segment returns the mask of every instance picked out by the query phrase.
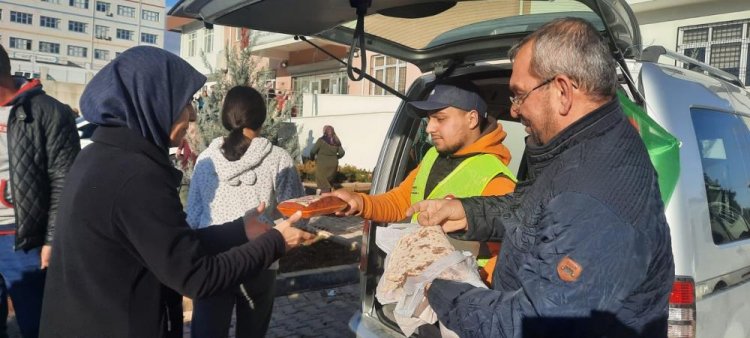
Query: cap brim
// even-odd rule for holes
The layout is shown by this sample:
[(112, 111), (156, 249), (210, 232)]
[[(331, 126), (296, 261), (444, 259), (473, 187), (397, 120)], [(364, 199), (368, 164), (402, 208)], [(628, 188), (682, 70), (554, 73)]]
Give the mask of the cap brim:
[(425, 101), (413, 101), (408, 103), (414, 109), (412, 109), (417, 116), (424, 117), (435, 111), (441, 110), (450, 106), (450, 105), (442, 103), (437, 102)]

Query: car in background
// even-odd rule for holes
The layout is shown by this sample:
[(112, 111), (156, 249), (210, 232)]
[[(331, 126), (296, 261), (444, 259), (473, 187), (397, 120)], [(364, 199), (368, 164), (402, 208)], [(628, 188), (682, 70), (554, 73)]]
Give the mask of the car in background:
[[(82, 149), (92, 143), (91, 137), (96, 129), (98, 128), (98, 125), (89, 122), (82, 116), (76, 117), (76, 126), (80, 140), (81, 149)], [(177, 147), (170, 147), (169, 152), (170, 159), (174, 163), (177, 150)]]
[[(679, 140), (679, 173), (673, 173), (676, 185), (664, 211), (670, 227), (676, 274), (669, 306), (668, 337), (733, 338), (750, 337), (750, 236), (750, 94), (736, 76), (658, 46), (643, 48), (637, 21), (626, 0), (582, 0), (536, 1), (500, 0), (448, 1), (412, 0), (372, 0), (364, 21), (364, 47), (370, 55), (383, 54), (414, 64), (424, 72), (405, 93), (404, 100), (423, 100), (437, 82), (457, 80), (470, 81), (479, 86), (492, 114), (499, 118), (508, 134), (505, 143), (512, 155), (511, 169), (518, 172), (524, 148), (524, 129), (509, 114), (511, 92), (508, 87), (512, 68), (507, 56), (510, 48), (543, 24), (556, 18), (570, 16), (582, 18), (592, 23), (608, 41), (614, 58), (618, 61), (622, 87), (659, 125)], [(182, 0), (173, 7), (169, 14), (203, 20), (207, 23), (298, 35), (311, 35), (348, 45), (354, 40), (357, 14), (350, 5), (366, 1), (341, 1), (311, 0), (295, 2), (293, 7), (285, 0), (227, 1)], [(424, 121), (411, 114), (403, 101), (395, 114), (379, 155), (370, 193), (384, 193), (399, 184), (416, 165), (429, 144), (424, 136)], [(353, 318), (350, 324), (359, 336), (403, 337), (394, 320), (393, 306), (380, 304), (373, 295), (383, 272), (385, 255), (375, 244), (378, 228), (387, 224), (365, 223), (361, 261), (361, 313)], [(419, 334), (428, 337), (435, 333), (430, 327), (421, 327)]]
[(90, 139), (93, 134), (93, 132), (97, 129), (98, 125), (93, 124), (84, 119), (84, 117), (80, 116), (76, 118), (76, 126), (80, 140), (81, 147), (82, 149), (86, 146), (92, 143), (91, 139)]

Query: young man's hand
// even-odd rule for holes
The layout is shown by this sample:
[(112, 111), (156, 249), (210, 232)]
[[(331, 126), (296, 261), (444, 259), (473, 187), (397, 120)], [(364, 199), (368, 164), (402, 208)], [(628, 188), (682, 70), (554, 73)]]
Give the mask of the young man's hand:
[(425, 226), (441, 225), (444, 232), (448, 233), (467, 229), (468, 225), (465, 212), (460, 201), (458, 200), (442, 199), (444, 200), (426, 200), (413, 204), (406, 212), (406, 216), (411, 217), (414, 213), (419, 213), (417, 220), (420, 225)]
[(325, 196), (334, 196), (339, 198), (343, 200), (348, 204), (348, 208), (342, 211), (336, 212), (336, 216), (346, 216), (357, 215), (362, 212), (363, 203), (363, 199), (361, 195), (344, 189), (339, 189), (322, 195)]

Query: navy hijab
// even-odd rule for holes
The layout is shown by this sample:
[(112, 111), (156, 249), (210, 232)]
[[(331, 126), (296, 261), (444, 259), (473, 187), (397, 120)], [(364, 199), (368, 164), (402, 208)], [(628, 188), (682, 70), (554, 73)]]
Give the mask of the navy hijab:
[(145, 139), (166, 151), (170, 144), (169, 137), (172, 126), (195, 93), (204, 85), (207, 78), (179, 57), (160, 48), (145, 46), (136, 46), (125, 51), (98, 72), (87, 85), (80, 100), (80, 107), (85, 120), (98, 125), (126, 127), (142, 135)]

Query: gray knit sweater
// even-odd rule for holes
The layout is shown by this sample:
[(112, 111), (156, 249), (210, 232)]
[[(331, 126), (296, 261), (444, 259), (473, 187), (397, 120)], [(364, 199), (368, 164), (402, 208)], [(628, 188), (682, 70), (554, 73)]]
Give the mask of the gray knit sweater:
[(206, 227), (212, 224), (221, 224), (243, 216), (247, 210), (257, 207), (262, 202), (266, 203), (266, 222), (281, 217), (275, 207), (279, 201), (304, 196), (304, 190), (292, 159), (286, 151), (279, 147), (272, 145), (270, 141), (261, 137), (254, 138), (244, 155), (237, 161), (228, 161), (223, 155), (220, 148), (223, 143), (223, 136), (213, 140), (207, 149), (201, 153), (197, 160), (190, 186), (187, 211), (187, 222), (194, 228)]

